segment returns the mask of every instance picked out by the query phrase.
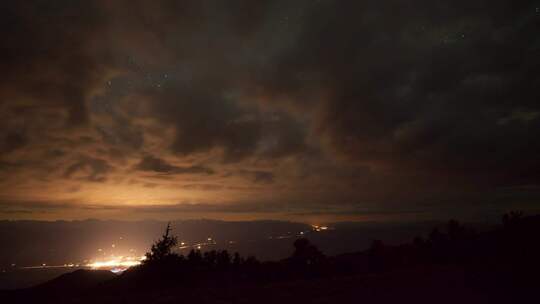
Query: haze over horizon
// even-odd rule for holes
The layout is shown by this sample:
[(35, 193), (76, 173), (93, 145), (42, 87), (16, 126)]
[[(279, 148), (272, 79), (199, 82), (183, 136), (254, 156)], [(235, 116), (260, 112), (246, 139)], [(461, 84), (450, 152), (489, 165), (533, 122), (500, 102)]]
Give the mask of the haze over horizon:
[(269, 1), (166, 1), (60, 1), (6, 1), (0, 5), (0, 70), (0, 220), (118, 219), (123, 220), (205, 218), (227, 220), (273, 219), (307, 223), (346, 221), (416, 221), (457, 219), (476, 221), (497, 218), (508, 209), (537, 213), (540, 196), (540, 54), (540, 1), (461, 1), (426, 0), (414, 1), (331, 1), (327, 0)]

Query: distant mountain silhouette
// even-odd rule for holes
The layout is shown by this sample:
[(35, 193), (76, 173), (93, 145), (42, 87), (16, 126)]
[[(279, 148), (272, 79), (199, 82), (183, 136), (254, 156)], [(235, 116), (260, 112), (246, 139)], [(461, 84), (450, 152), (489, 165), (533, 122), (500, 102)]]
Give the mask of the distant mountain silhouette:
[[(90, 291), (99, 289), (100, 284), (117, 278), (117, 275), (109, 271), (101, 270), (88, 270), (80, 269), (73, 272), (64, 274), (54, 279), (30, 288), (18, 290), (0, 292), (0, 302), (5, 303), (15, 302), (24, 303), (62, 303), (68, 299), (76, 298)], [(6, 302), (1, 301), (3, 298)]]
[(117, 277), (114, 273), (104, 270), (88, 270), (80, 269), (73, 272), (62, 275), (54, 279), (34, 287), (30, 289), (32, 292), (53, 294), (58, 293), (76, 293), (96, 287), (104, 282), (111, 280)]

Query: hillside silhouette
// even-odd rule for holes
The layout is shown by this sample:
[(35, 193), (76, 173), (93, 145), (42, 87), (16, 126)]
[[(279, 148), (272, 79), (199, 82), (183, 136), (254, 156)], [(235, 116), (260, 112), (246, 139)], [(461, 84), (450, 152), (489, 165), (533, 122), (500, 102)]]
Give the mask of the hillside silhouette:
[(488, 231), (480, 233), (453, 220), (449, 221), (444, 228), (435, 228), (426, 237), (416, 237), (411, 242), (393, 246), (387, 245), (381, 240), (374, 240), (368, 250), (328, 257), (306, 238), (298, 238), (294, 243), (294, 251), (290, 257), (278, 261), (262, 262), (252, 256), (246, 257), (223, 250), (200, 251), (192, 250), (185, 256), (174, 251), (177, 241), (169, 225), (159, 241), (153, 244), (143, 264), (129, 269), (119, 275), (101, 271), (77, 271), (33, 288), (2, 293), (2, 297), (9, 301), (49, 303), (179, 303), (190, 301), (201, 303), (386, 303), (404, 302), (435, 303), (524, 303), (537, 297), (536, 279), (540, 269), (540, 244), (537, 239), (540, 228), (540, 216), (525, 216), (518, 211), (503, 215), (501, 224)]

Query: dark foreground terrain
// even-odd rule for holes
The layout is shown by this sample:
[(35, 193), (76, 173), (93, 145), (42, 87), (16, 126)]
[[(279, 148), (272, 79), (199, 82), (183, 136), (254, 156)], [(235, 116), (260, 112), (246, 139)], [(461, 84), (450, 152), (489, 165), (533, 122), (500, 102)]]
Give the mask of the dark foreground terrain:
[(503, 218), (503, 224), (489, 232), (477, 233), (451, 220), (443, 231), (434, 229), (427, 238), (416, 238), (413, 242), (397, 246), (388, 246), (380, 241), (374, 241), (370, 249), (366, 251), (330, 257), (325, 256), (306, 239), (297, 239), (292, 257), (276, 262), (260, 262), (252, 257), (245, 258), (222, 251), (199, 252), (194, 250), (185, 257), (171, 252), (176, 240), (166, 232), (152, 248), (145, 263), (118, 275), (103, 271), (79, 270), (33, 288), (1, 292), (2, 303), (220, 303), (397, 303), (537, 303), (538, 296), (537, 275), (540, 269), (540, 250), (538, 235), (540, 231), (540, 216), (524, 217), (519, 213), (510, 213)]

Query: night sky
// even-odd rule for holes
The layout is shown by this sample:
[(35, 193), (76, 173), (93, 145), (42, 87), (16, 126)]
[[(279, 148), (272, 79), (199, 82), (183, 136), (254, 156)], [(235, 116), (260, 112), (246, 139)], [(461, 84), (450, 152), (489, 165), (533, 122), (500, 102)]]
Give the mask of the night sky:
[(162, 219), (209, 218), (230, 220), (279, 219), (302, 221), (361, 220), (484, 219), (514, 209), (529, 211), (540, 210), (540, 1), (467, 0), (265, 1), (240, 0), (222, 1), (98, 1), (1, 1), (0, 13), (0, 219)]

